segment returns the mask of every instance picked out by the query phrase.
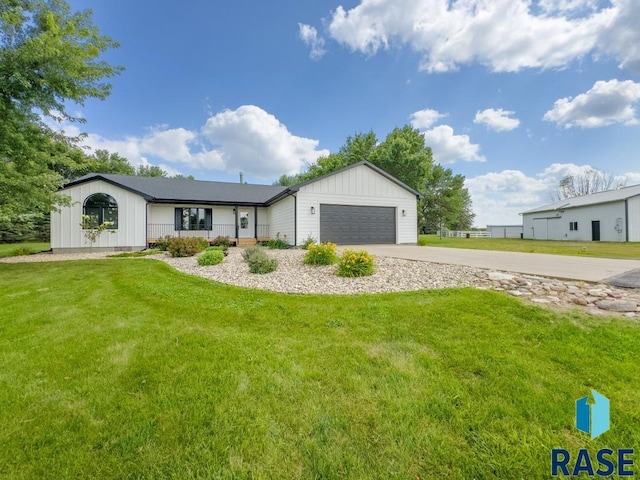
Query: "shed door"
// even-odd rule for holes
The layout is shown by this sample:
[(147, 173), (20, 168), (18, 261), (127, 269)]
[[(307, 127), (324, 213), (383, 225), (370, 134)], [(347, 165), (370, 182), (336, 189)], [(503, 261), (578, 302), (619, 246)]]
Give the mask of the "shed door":
[(600, 221), (592, 221), (592, 241), (600, 241)]
[(396, 207), (361, 206), (320, 204), (320, 241), (325, 242), (329, 241), (339, 244), (396, 244)]

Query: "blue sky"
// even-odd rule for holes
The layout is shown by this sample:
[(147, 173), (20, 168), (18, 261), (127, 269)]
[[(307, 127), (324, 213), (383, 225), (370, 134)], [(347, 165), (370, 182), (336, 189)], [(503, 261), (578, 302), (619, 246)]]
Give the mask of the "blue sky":
[(283, 173), (296, 173), (320, 156), (338, 150), (348, 135), (373, 130), (381, 141), (396, 126), (411, 124), (424, 133), (427, 144), (433, 148), (434, 160), (466, 176), (476, 215), (476, 225), (521, 223), (518, 213), (550, 201), (550, 192), (564, 174), (598, 169), (617, 176), (619, 183), (640, 184), (640, 127), (636, 110), (640, 99), (640, 9), (638, 0), (491, 0), (380, 0), (303, 2), (290, 0), (271, 2), (240, 0), (232, 2), (190, 1), (179, 5), (166, 1), (73, 1), (73, 9), (91, 8), (100, 31), (120, 42), (121, 47), (105, 54), (104, 59), (127, 69), (113, 80), (113, 94), (105, 101), (89, 101), (77, 109), (88, 122), (61, 126), (69, 133), (86, 132), (86, 145), (118, 152), (134, 164), (147, 163), (204, 180), (236, 181), (241, 170), (250, 183), (271, 183)]

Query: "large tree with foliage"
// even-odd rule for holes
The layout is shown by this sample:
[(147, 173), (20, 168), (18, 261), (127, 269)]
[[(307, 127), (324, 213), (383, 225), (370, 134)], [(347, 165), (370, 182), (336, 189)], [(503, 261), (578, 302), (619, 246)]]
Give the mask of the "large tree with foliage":
[(425, 197), (419, 202), (420, 214), (420, 230), (424, 233), (431, 233), (455, 226), (459, 229), (469, 229), (475, 216), (471, 210), (471, 200), (468, 192), (464, 187), (464, 177), (458, 174), (454, 174), (451, 169), (445, 168), (440, 165), (435, 165), (428, 173), (422, 192)]
[(56, 194), (64, 179), (61, 170), (72, 170), (75, 159), (82, 163), (86, 160), (72, 147), (74, 140), (52, 131), (43, 120), (46, 116), (54, 120), (83, 121), (69, 114), (69, 105), (81, 105), (89, 98), (107, 98), (111, 85), (104, 80), (117, 74), (121, 69), (98, 59), (103, 51), (118, 46), (111, 38), (101, 35), (92, 22), (90, 11), (72, 12), (70, 7), (64, 0), (0, 0), (0, 233), (15, 230), (15, 224), (25, 224), (48, 213), (55, 205), (63, 204), (66, 199)]

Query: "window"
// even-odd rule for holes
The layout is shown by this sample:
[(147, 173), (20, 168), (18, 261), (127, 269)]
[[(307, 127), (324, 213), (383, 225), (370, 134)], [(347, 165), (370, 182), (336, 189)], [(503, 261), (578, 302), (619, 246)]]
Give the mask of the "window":
[(175, 230), (212, 230), (212, 209), (208, 208), (175, 208)]
[(91, 195), (85, 199), (83, 207), (83, 215), (88, 216), (90, 219), (89, 223), (90, 227), (96, 227), (106, 222), (110, 222), (113, 224), (108, 227), (110, 229), (118, 229), (118, 207), (117, 203), (113, 197), (107, 194), (101, 193), (97, 193)]
[(244, 212), (240, 212), (240, 228), (243, 229), (248, 229), (249, 225), (249, 214), (250, 213), (242, 211)]
[(570, 231), (578, 231), (578, 223), (577, 221), (575, 222), (570, 222)]

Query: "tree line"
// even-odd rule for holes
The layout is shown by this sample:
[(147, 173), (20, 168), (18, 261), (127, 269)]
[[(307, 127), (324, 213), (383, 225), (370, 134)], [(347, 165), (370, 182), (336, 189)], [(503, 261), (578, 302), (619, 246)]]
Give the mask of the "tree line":
[(464, 186), (465, 177), (433, 162), (431, 148), (425, 145), (424, 136), (416, 129), (408, 125), (401, 128), (396, 128), (386, 136), (385, 141), (379, 142), (374, 132), (362, 133), (349, 136), (337, 152), (321, 158), (307, 167), (305, 171), (296, 175), (282, 175), (274, 184), (289, 186), (321, 176), (361, 161), (367, 161), (387, 172), (420, 193), (422, 197), (418, 203), (419, 229), (421, 233), (433, 233), (443, 229), (466, 230), (471, 228), (475, 215), (472, 210), (472, 202), (469, 192)]

